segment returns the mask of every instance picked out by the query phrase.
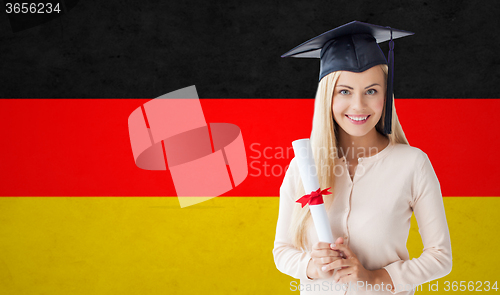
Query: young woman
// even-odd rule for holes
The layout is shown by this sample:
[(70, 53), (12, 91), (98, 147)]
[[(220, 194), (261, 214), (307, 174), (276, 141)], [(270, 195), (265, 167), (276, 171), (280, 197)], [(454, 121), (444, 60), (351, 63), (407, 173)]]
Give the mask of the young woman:
[[(302, 294), (373, 294), (413, 294), (415, 288), (419, 285), (446, 275), (451, 271), (452, 259), (449, 233), (438, 179), (426, 154), (416, 147), (409, 146), (397, 117), (396, 111), (392, 101), (392, 89), (388, 92), (388, 68), (386, 60), (380, 60), (380, 50), (375, 41), (373, 30), (366, 30), (364, 26), (380, 28), (372, 25), (355, 22), (356, 28), (350, 27), (346, 38), (344, 25), (328, 36), (321, 35), (324, 40), (313, 39), (301, 45), (309, 53), (308, 42), (313, 41), (320, 44), (321, 70), (319, 86), (316, 96), (311, 141), (321, 189), (330, 187), (333, 194), (324, 196), (333, 236), (338, 239), (332, 244), (318, 240), (308, 206), (303, 207), (295, 201), (307, 193), (303, 189), (296, 160), (292, 159), (280, 189), (280, 207), (273, 253), (276, 266), (281, 272), (301, 280), (300, 285), (292, 281), (290, 287), (292, 291), (300, 290)], [(410, 260), (406, 246), (412, 213), (416, 217), (424, 247), (423, 253), (417, 258)], [(358, 58), (361, 50), (366, 50), (368, 42), (370, 47), (367, 60), (357, 61), (358, 69), (352, 68), (349, 50), (356, 51), (354, 56)], [(336, 63), (339, 59), (347, 60), (349, 65)], [(327, 58), (329, 49), (335, 51), (332, 58)]]

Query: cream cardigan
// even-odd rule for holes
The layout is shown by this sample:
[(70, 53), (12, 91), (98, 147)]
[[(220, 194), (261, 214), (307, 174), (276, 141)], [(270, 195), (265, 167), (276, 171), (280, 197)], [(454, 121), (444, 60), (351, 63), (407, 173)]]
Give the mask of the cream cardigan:
[[(405, 144), (391, 144), (373, 156), (358, 159), (358, 165), (352, 181), (345, 163), (345, 157), (335, 159), (335, 185), (333, 191), (334, 201), (328, 213), (334, 239), (344, 237), (345, 242), (356, 255), (365, 268), (371, 270), (385, 268), (389, 274), (396, 289), (391, 291), (360, 291), (361, 282), (342, 289), (340, 285), (333, 284), (331, 279), (320, 279), (310, 280), (306, 275), (306, 268), (311, 257), (309, 252), (318, 240), (312, 221), (307, 225), (308, 243), (306, 251), (295, 249), (287, 233), (294, 206), (299, 206), (294, 195), (295, 185), (300, 178), (295, 158), (291, 160), (280, 190), (280, 206), (273, 252), (276, 267), (282, 272), (296, 279), (300, 279), (300, 284), (296, 281), (290, 281), (290, 290), (296, 291), (300, 290), (301, 294), (392, 294), (413, 294), (415, 287), (426, 282), (445, 276), (451, 271), (452, 261), (450, 238), (439, 182), (427, 155), (419, 149)], [(410, 260), (406, 246), (412, 213), (415, 214), (424, 248), (420, 257)], [(378, 286), (373, 286), (372, 290), (376, 290)]]

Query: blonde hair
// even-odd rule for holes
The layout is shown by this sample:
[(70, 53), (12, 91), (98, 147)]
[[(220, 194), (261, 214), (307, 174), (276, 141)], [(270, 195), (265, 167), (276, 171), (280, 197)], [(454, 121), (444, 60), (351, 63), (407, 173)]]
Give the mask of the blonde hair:
[[(320, 186), (322, 189), (331, 187), (330, 191), (333, 192), (335, 188), (333, 175), (334, 163), (334, 159), (338, 157), (337, 152), (338, 141), (332, 111), (332, 104), (334, 89), (341, 73), (341, 70), (327, 75), (320, 81), (316, 95), (312, 128), (310, 139), (318, 175)], [(289, 233), (291, 235), (293, 245), (298, 249), (306, 249), (307, 241), (306, 229), (312, 220), (308, 205), (303, 207), (297, 202), (293, 212)], [(391, 144), (399, 143), (408, 144), (407, 140), (397, 117), (395, 107), (393, 102), (392, 111), (392, 133), (384, 136), (389, 138)], [(299, 181), (295, 185), (296, 189), (295, 196), (295, 201), (305, 194), (302, 182), (299, 177)], [(380, 119), (376, 126), (378, 132), (383, 134), (385, 112), (387, 111), (384, 103), (384, 110)], [(333, 201), (333, 194), (324, 196), (325, 207), (329, 208)], [(387, 79), (387, 64), (380, 65)]]

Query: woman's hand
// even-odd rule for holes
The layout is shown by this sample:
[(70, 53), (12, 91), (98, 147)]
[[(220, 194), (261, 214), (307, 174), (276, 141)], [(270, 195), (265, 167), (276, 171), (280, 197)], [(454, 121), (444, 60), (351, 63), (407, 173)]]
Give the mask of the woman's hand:
[[(307, 276), (310, 278), (318, 278), (322, 279), (331, 277), (334, 271), (333, 269), (328, 271), (322, 271), (322, 267), (330, 264), (340, 259), (341, 259), (341, 253), (337, 250), (333, 250), (331, 247), (332, 244), (324, 242), (317, 242), (312, 248), (311, 256), (312, 258), (308, 265), (307, 270)], [(335, 243), (342, 243), (343, 241), (340, 237)]]
[(325, 266), (325, 272), (329, 272), (337, 268), (337, 272), (333, 278), (334, 282), (341, 283), (356, 283), (360, 281), (364, 283), (363, 285), (371, 284), (373, 285), (381, 283), (385, 285), (392, 284), (392, 281), (385, 269), (372, 270), (374, 271), (365, 269), (356, 256), (348, 246), (343, 244), (332, 244), (332, 250), (339, 250), (345, 255), (345, 259), (337, 260)]

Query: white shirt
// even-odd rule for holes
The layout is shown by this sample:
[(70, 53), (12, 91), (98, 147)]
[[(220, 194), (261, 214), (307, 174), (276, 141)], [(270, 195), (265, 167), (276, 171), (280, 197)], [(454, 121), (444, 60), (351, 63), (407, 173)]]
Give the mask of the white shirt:
[[(332, 189), (334, 200), (328, 211), (329, 218), (334, 239), (344, 236), (345, 242), (358, 258), (362, 265), (369, 270), (385, 268), (389, 274), (398, 294), (413, 294), (416, 286), (447, 275), (451, 271), (452, 261), (450, 238), (438, 179), (426, 154), (419, 149), (405, 144), (389, 144), (386, 148), (373, 156), (358, 159), (358, 165), (352, 181), (345, 163), (345, 157), (335, 159), (335, 165), (339, 165), (335, 171), (335, 185)], [(318, 242), (317, 234), (311, 221), (307, 227), (308, 243), (306, 251), (295, 249), (287, 233), (294, 206), (299, 206), (294, 195), (296, 182), (300, 177), (295, 157), (291, 161), (280, 189), (280, 206), (273, 252), (276, 267), (282, 272), (300, 280), (300, 284), (291, 282), (290, 290), (301, 290), (301, 294), (392, 294), (387, 291), (370, 292), (362, 291), (354, 283), (348, 291), (341, 290), (339, 285), (332, 284), (332, 279), (324, 280), (320, 279), (310, 280), (306, 275), (312, 245)], [(409, 232), (412, 213), (415, 214), (424, 247), (423, 253), (417, 258), (410, 260), (406, 244)]]

